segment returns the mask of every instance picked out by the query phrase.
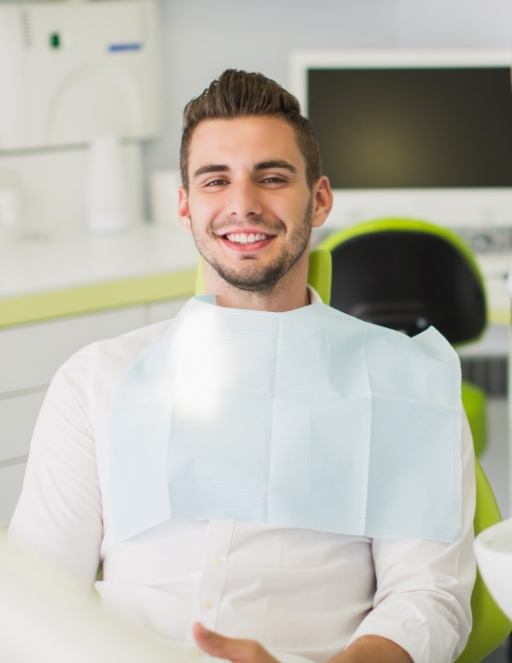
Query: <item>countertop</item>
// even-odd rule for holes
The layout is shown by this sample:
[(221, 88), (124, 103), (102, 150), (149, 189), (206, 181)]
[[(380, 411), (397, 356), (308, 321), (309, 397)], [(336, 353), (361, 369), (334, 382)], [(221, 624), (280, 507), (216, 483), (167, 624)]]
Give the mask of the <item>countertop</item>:
[[(47, 238), (21, 238), (16, 232), (0, 229), (0, 328), (71, 315), (161, 300), (186, 297), (193, 295), (198, 255), (191, 238), (179, 226), (140, 222), (122, 233), (106, 236), (92, 236), (82, 229), (70, 228), (58, 228)], [(507, 284), (512, 290), (512, 277), (507, 283), (512, 257), (509, 253), (476, 255), (483, 273), (487, 289), (490, 321), (495, 324), (508, 324), (510, 317), (510, 295)]]
[(108, 236), (93, 236), (80, 229), (61, 229), (52, 236), (41, 238), (22, 238), (14, 232), (0, 231), (0, 327), (8, 326), (81, 313), (165, 299), (185, 297), (193, 294), (198, 255), (191, 237), (176, 226), (139, 223), (121, 233)]

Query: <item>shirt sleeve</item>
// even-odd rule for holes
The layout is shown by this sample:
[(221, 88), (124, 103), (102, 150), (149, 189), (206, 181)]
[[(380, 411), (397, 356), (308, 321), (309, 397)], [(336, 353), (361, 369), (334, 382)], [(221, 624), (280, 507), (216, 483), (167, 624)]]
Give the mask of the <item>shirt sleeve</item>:
[(396, 541), (374, 539), (372, 545), (377, 585), (372, 611), (365, 618), (350, 639), (349, 644), (363, 635), (379, 635), (395, 642), (407, 651), (415, 663), (442, 663), (452, 661), (461, 653), (468, 639), (472, 622), (470, 599), (476, 575), (476, 567), (473, 551), (473, 523), (475, 507), (475, 479), (473, 446), (468, 422), (464, 414), (462, 418), (462, 535), (458, 541), (450, 544), (424, 540)]
[(99, 553), (102, 536), (102, 510), (94, 441), (88, 414), (88, 389), (91, 358), (90, 347), (75, 355), (63, 365), (52, 381), (39, 414), (32, 439), (21, 495), (9, 527), (9, 537), (47, 557), (62, 569), (91, 585), (94, 581), (99, 564)]

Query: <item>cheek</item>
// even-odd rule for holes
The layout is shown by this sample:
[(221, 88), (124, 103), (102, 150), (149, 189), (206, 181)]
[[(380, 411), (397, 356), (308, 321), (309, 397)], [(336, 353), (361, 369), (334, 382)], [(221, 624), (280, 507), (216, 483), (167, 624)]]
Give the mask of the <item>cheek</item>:
[(303, 228), (305, 219), (308, 213), (308, 208), (306, 203), (298, 204), (295, 200), (293, 203), (284, 207), (280, 211), (281, 219), (289, 224), (290, 228), (294, 230), (298, 230)]
[(223, 214), (224, 208), (222, 202), (218, 196), (211, 195), (199, 198), (191, 199), (189, 202), (189, 209), (191, 218), (195, 221), (203, 225)]
[(307, 213), (308, 207), (310, 203), (310, 195), (308, 189), (301, 190), (295, 188), (289, 190), (286, 194), (268, 201), (268, 209), (270, 209), (277, 215), (284, 220), (288, 221), (293, 224), (302, 222)]

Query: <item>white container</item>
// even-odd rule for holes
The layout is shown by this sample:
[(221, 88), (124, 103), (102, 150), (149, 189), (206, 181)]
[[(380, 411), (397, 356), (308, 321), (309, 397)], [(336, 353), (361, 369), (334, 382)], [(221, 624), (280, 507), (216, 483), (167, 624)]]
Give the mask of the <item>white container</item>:
[(102, 135), (97, 137), (91, 142), (87, 160), (85, 194), (85, 207), (86, 211), (85, 222), (87, 230), (93, 234), (111, 234), (124, 230), (132, 224), (133, 218), (133, 213), (131, 208), (126, 169), (121, 143), (118, 137), (111, 135)]
[(0, 228), (7, 228), (11, 229), (17, 227), (20, 221), (20, 192), (19, 183), (16, 177), (10, 172), (0, 170)]
[(173, 225), (177, 224), (178, 216), (178, 192), (181, 185), (181, 178), (178, 170), (160, 170), (152, 173), (150, 182), (151, 194), (151, 221), (158, 224)]
[(498, 605), (507, 616), (512, 620), (512, 519), (507, 519), (484, 530), (475, 538), (474, 549), (479, 569), (486, 586)]

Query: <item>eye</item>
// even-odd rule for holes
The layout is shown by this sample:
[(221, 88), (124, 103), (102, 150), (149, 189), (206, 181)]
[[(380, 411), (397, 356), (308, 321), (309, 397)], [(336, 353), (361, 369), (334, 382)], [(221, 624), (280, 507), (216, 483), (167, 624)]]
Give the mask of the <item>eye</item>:
[(227, 184), (227, 180), (223, 178), (216, 178), (206, 181), (203, 185), (203, 187), (208, 188), (213, 188), (221, 186)]
[(277, 185), (285, 184), (288, 180), (284, 176), (276, 175), (268, 175), (261, 178), (260, 182), (264, 184)]

